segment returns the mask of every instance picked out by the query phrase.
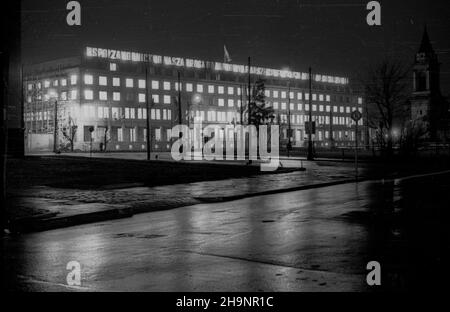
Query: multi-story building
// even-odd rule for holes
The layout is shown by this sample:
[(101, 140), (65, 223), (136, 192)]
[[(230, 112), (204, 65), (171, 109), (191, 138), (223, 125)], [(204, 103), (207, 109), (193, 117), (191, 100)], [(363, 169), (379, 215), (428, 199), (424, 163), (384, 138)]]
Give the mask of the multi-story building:
[[(24, 76), (25, 121), (28, 149), (52, 149), (54, 136), (59, 144), (68, 144), (73, 135), (74, 150), (88, 151), (91, 146), (96, 150), (106, 147), (109, 151), (146, 151), (147, 125), (147, 113), (149, 118), (151, 147), (152, 151), (169, 151), (171, 147), (172, 127), (178, 123), (181, 114), (181, 123), (191, 125), (194, 116), (201, 117), (204, 125), (212, 124), (225, 125), (246, 123), (245, 108), (247, 104), (248, 66), (183, 58), (87, 47), (81, 57), (56, 60), (27, 67)], [(317, 74), (312, 75), (311, 102), (309, 98), (309, 73), (250, 66), (250, 78), (252, 83), (259, 79), (264, 79), (266, 103), (273, 107), (277, 117), (275, 121), (280, 123), (281, 142), (285, 144), (290, 133), (293, 147), (304, 147), (307, 143), (305, 124), (309, 119), (309, 109), (316, 126), (313, 138), (315, 147), (339, 147), (352, 146), (355, 139), (354, 123), (350, 117), (353, 110), (363, 111), (363, 98), (351, 90), (348, 78)], [(358, 135), (364, 139), (363, 131)], [(363, 119), (359, 124), (366, 124)]]

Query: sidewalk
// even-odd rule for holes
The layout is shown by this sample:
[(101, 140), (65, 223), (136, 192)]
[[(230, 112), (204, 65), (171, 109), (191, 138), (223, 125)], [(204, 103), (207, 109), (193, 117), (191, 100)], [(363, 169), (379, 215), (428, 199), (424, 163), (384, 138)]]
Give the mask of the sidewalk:
[[(354, 169), (350, 166), (345, 167), (321, 165), (314, 162), (302, 162), (307, 171), (296, 171), (285, 173), (266, 174), (242, 178), (151, 187), (135, 184), (125, 185), (112, 185), (95, 189), (87, 189), (59, 188), (43, 186), (29, 188), (25, 190), (17, 190), (10, 194), (14, 207), (21, 212), (11, 225), (11, 231), (21, 232), (38, 231), (132, 216), (133, 214), (169, 209), (203, 203), (219, 202), (228, 201), (251, 196), (290, 191), (354, 181)], [(284, 167), (299, 167), (300, 161), (290, 160), (282, 162)], [(360, 169), (360, 178), (366, 178), (366, 170)]]

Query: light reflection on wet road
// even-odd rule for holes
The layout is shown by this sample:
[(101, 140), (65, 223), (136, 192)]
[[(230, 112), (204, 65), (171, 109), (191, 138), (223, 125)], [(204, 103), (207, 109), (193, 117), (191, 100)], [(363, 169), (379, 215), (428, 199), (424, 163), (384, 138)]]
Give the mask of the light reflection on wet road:
[[(17, 290), (78, 290), (65, 287), (68, 261), (76, 260), (82, 265), (82, 290), (103, 291), (356, 291), (366, 291), (366, 264), (373, 260), (386, 259), (387, 244), (391, 245), (396, 230), (389, 226), (377, 227), (369, 221), (372, 215), (385, 211), (392, 211), (401, 199), (401, 185), (396, 186), (392, 183), (365, 182), (357, 184), (350, 184), (257, 197), (217, 204), (203, 204), (171, 210), (137, 215), (131, 218), (23, 235), (5, 239), (7, 269)], [(390, 259), (389, 267), (398, 266)]]

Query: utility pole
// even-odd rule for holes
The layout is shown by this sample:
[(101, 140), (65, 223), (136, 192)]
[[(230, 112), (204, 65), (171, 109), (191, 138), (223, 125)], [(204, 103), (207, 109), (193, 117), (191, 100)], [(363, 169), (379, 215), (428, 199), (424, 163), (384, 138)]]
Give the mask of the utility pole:
[(247, 99), (248, 111), (248, 125), (252, 124), (251, 123), (251, 59), (252, 58), (248, 57), (248, 95)]
[(355, 122), (355, 175), (356, 181), (358, 178), (358, 125), (359, 121), (357, 119)]
[[(180, 71), (178, 71), (178, 104), (179, 108), (178, 113), (178, 122), (181, 127), (182, 124), (182, 114), (181, 95), (181, 78)], [(180, 153), (183, 153), (183, 145), (181, 145), (180, 148)], [(182, 137), (182, 133), (180, 128), (179, 136), (180, 140)]]
[(59, 101), (55, 100), (54, 109), (54, 141), (53, 152), (56, 153), (57, 153), (57, 148), (58, 130), (58, 102)]
[(150, 133), (150, 118), (149, 99), (149, 94), (148, 90), (149, 90), (148, 84), (149, 86), (148, 75), (148, 64), (146, 64), (145, 72), (146, 74), (146, 113), (146, 135), (147, 155), (148, 162), (151, 158), (151, 153), (150, 148), (151, 150)]
[(178, 103), (179, 109), (178, 113), (179, 125), (182, 125), (182, 113), (181, 96), (181, 80), (180, 71), (178, 71)]
[(333, 120), (332, 111), (332, 107), (330, 104), (330, 112), (329, 116), (330, 122), (330, 129), (329, 127), (330, 135), (330, 149), (333, 149), (334, 147), (333, 129)]
[(288, 113), (288, 129), (287, 133), (288, 137), (287, 150), (287, 154), (288, 158), (290, 157), (291, 143), (291, 119), (290, 102), (290, 85), (288, 88), (288, 105), (287, 109)]
[(244, 92), (243, 87), (244, 86), (240, 85), (240, 104), (241, 102), (240, 109), (240, 123), (242, 126), (243, 122), (243, 90)]
[(309, 124), (308, 141), (308, 145), (307, 160), (311, 160), (310, 161), (314, 160), (313, 156), (312, 135), (313, 126), (312, 125), (312, 70), (310, 66), (309, 68)]

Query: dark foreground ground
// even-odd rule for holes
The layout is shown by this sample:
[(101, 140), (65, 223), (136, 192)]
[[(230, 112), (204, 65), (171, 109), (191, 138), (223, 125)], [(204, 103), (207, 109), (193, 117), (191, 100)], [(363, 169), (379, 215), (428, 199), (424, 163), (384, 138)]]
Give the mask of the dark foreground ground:
[[(75, 157), (67, 156), (51, 156), (47, 157), (31, 156), (20, 159), (7, 159), (7, 190), (25, 189), (32, 186), (44, 186), (64, 188), (91, 189), (109, 185), (126, 184), (142, 184), (146, 186), (154, 186), (189, 183), (193, 182), (218, 180), (264, 174), (258, 165), (249, 166), (202, 162), (201, 163), (185, 162), (148, 161), (124, 159)], [(450, 157), (440, 157), (416, 159), (411, 161), (397, 160), (390, 162), (386, 162), (381, 159), (361, 162), (359, 165), (367, 176), (379, 178), (437, 171), (450, 168)], [(331, 160), (318, 160), (316, 164), (320, 166), (353, 168), (354, 164), (351, 160), (343, 161)], [(282, 173), (284, 168), (279, 168)]]
[[(450, 173), (395, 180), (378, 180), (248, 198), (225, 203), (203, 204), (138, 215), (128, 219), (109, 221), (37, 233), (3, 237), (5, 287), (10, 290), (31, 291), (284, 291), (417, 291), (417, 297), (429, 292), (440, 292), (447, 289), (450, 241), (449, 212), (450, 192)], [(369, 261), (377, 261), (381, 264), (382, 286), (369, 288), (366, 283), (366, 266)], [(78, 261), (81, 266), (81, 287), (69, 287), (66, 283), (68, 261)]]
[(42, 185), (63, 188), (75, 188), (88, 189), (108, 185), (134, 183), (142, 183), (147, 186), (166, 185), (170, 184), (222, 179), (247, 176), (260, 173), (259, 166), (241, 166), (200, 163), (202, 164), (158, 161), (142, 161), (118, 159), (54, 156), (46, 157), (30, 156), (22, 159), (8, 159), (7, 168), (7, 184), (8, 190), (21, 189), (31, 186)]

